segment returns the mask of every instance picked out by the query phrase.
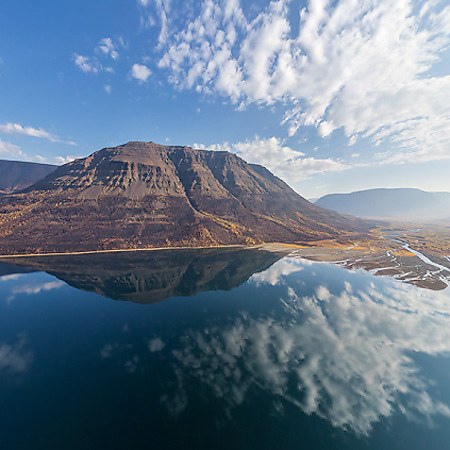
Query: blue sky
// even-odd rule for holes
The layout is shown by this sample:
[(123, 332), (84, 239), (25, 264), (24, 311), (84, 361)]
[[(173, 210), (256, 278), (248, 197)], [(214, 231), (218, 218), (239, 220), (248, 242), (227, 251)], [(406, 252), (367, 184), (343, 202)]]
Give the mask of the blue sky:
[(167, 0), (19, 1), (2, 3), (0, 19), (0, 158), (59, 163), (87, 155), (100, 148), (137, 140), (233, 151), (250, 162), (263, 164), (307, 197), (374, 187), (418, 187), (430, 190), (450, 190), (450, 4), (446, 1), (375, 0), (258, 1), (218, 0), (192, 1)]

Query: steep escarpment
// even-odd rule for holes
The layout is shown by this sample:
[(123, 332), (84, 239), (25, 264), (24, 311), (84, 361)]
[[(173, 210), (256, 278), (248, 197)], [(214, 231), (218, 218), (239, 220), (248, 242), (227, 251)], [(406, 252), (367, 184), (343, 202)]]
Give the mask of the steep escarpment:
[(274, 241), (293, 242), (314, 240), (334, 237), (357, 230), (362, 226), (362, 222), (329, 212), (311, 204), (263, 167), (249, 164), (234, 154), (192, 149), (188, 147), (168, 147), (149, 142), (132, 142), (118, 147), (102, 149), (85, 158), (77, 160), (60, 167), (48, 176), (21, 193), (2, 197), (0, 204), (0, 253), (64, 252), (90, 250), (176, 246), (203, 246), (230, 244), (251, 244)]

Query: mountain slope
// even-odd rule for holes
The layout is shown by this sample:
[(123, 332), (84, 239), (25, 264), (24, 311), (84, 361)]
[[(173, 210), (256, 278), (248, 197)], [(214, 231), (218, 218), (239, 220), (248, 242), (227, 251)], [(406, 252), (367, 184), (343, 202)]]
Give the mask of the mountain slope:
[(417, 189), (397, 188), (399, 189), (374, 189), (355, 192), (348, 194), (333, 194), (322, 197), (316, 203), (318, 206), (345, 214), (349, 214), (364, 218), (376, 218), (420, 221), (427, 220), (446, 220), (450, 215), (450, 193), (446, 192), (427, 192)]
[(58, 166), (51, 165), (16, 161), (0, 160), (0, 193), (11, 193), (26, 188), (35, 183), (39, 180), (45, 177), (55, 170)]
[(250, 165), (232, 153), (197, 150), (186, 147), (167, 147), (152, 143), (131, 142), (118, 147), (102, 149), (85, 158), (66, 164), (22, 193), (3, 197), (0, 201), (0, 253), (48, 252), (176, 246), (193, 246), (227, 244), (249, 244), (267, 241), (297, 242), (334, 237), (362, 226), (360, 222), (324, 210), (310, 203), (261, 166)]

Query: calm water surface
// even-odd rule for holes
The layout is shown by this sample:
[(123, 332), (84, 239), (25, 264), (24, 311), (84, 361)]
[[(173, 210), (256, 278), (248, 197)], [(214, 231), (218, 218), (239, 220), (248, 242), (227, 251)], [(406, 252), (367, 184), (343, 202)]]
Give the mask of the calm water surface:
[(32, 259), (20, 261), (20, 266), (0, 264), (0, 441), (2, 449), (327, 449), (414, 449), (443, 450), (450, 446), (450, 291), (429, 291), (362, 272), (351, 272), (329, 264), (315, 263), (256, 250), (231, 250), (227, 251), (175, 251)]

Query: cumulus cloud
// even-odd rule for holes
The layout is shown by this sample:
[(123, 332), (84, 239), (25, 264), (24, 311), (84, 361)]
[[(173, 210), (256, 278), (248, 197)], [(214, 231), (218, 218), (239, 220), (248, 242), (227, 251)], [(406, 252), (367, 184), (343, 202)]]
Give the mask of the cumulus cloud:
[(108, 37), (100, 40), (97, 49), (102, 53), (107, 56), (108, 56), (114, 60), (116, 60), (119, 56), (116, 45), (115, 45), (110, 37)]
[(100, 40), (94, 50), (93, 54), (89, 56), (76, 53), (73, 56), (73, 62), (82, 72), (87, 73), (98, 74), (102, 72), (110, 73), (114, 73), (114, 68), (104, 64), (108, 60), (116, 61), (119, 57), (119, 48), (126, 48), (126, 43), (122, 37), (120, 37), (114, 41), (111, 37), (105, 37)]
[(151, 71), (146, 65), (140, 64), (134, 64), (131, 68), (131, 77), (135, 79), (142, 83), (145, 83), (150, 76), (152, 72)]
[[(285, 107), (284, 121), (291, 136), (304, 126), (315, 127), (321, 137), (328, 136), (340, 128), (353, 144), (364, 137), (374, 144), (390, 143), (394, 149), (391, 153), (379, 154), (378, 159), (386, 163), (396, 163), (449, 158), (450, 136), (450, 75), (436, 75), (431, 71), (450, 42), (450, 6), (431, 0), (417, 3), (410, 0), (368, 0), (360, 3), (353, 0), (324, 1), (310, 0), (306, 7), (298, 9), (297, 3), (281, 0), (272, 2), (251, 19), (245, 15), (238, 0), (204, 0), (195, 17), (166, 34), (164, 52), (158, 67), (169, 70), (169, 81), (180, 89), (193, 89), (204, 94), (219, 93), (241, 107), (252, 103), (265, 106), (277, 103)], [(293, 24), (299, 16), (299, 26)]]
[(241, 157), (249, 163), (260, 164), (267, 168), (276, 175), (290, 183), (298, 182), (319, 173), (345, 170), (350, 166), (341, 161), (328, 158), (322, 159), (307, 156), (302, 152), (293, 149), (283, 144), (282, 140), (276, 137), (272, 137), (267, 139), (257, 138), (250, 140), (234, 143), (215, 144), (207, 146), (203, 144), (194, 144), (194, 148), (216, 150), (225, 150), (233, 152)]
[(63, 143), (71, 145), (76, 145), (75, 141), (66, 141), (62, 140), (57, 136), (41, 128), (27, 127), (20, 124), (14, 123), (6, 123), (4, 124), (0, 124), (0, 133), (14, 135), (21, 135), (39, 138), (48, 140), (55, 143)]
[(101, 70), (102, 66), (96, 61), (88, 57), (80, 54), (74, 54), (73, 59), (73, 60), (75, 64), (82, 72), (87, 73), (92, 73), (96, 74), (97, 73)]

